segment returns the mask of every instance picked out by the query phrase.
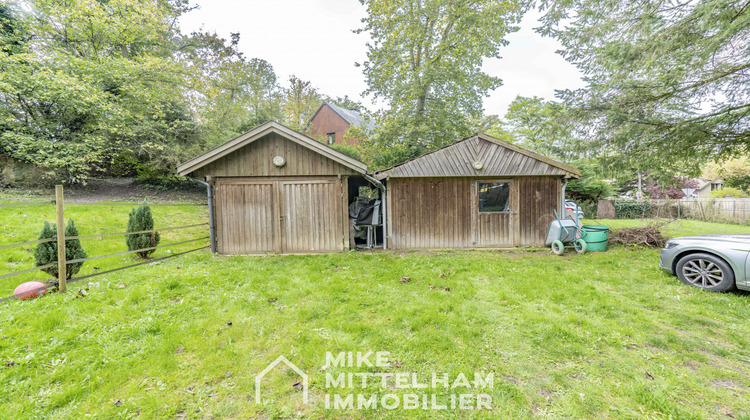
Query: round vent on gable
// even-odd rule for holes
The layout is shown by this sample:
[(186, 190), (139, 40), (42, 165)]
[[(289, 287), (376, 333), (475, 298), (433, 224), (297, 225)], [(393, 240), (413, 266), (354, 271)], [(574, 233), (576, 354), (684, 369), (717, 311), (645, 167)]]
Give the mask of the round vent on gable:
[(483, 164), (481, 161), (477, 160), (472, 163), (472, 165), (475, 170), (479, 170), (483, 169)]
[(286, 161), (284, 157), (279, 155), (280, 156), (275, 156), (273, 159), (273, 164), (278, 167), (283, 167), (286, 163)]

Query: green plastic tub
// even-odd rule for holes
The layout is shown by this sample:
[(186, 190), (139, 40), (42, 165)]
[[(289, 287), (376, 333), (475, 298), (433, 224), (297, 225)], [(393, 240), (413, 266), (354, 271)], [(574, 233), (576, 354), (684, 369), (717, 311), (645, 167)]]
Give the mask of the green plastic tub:
[(587, 245), (587, 251), (592, 252), (599, 252), (606, 251), (609, 233), (609, 229), (607, 226), (597, 225), (583, 225), (582, 228), (583, 235), (582, 236)]

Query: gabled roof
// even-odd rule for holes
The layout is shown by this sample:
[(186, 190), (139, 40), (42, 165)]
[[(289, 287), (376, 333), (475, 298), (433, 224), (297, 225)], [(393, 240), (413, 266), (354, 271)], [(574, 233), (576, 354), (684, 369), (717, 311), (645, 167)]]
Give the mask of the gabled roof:
[(324, 102), (318, 109), (310, 120), (311, 122), (324, 106), (328, 106), (338, 115), (351, 126), (363, 126), (369, 129), (374, 129), (374, 123), (370, 119), (366, 118), (357, 110), (343, 108), (328, 102)]
[(180, 175), (185, 176), (198, 169), (222, 158), (263, 137), (270, 133), (276, 133), (287, 139), (310, 149), (340, 164), (360, 173), (366, 173), (367, 167), (365, 163), (344, 154), (312, 138), (291, 129), (274, 121), (269, 121), (213, 149), (178, 166), (177, 171)]
[(409, 177), (438, 177), (471, 176), (500, 177), (507, 176), (560, 176), (568, 178), (579, 178), (581, 174), (580, 170), (518, 146), (501, 140), (482, 133), (478, 133), (473, 136), (465, 138), (457, 142), (384, 170), (376, 172), (374, 176), (378, 179)]

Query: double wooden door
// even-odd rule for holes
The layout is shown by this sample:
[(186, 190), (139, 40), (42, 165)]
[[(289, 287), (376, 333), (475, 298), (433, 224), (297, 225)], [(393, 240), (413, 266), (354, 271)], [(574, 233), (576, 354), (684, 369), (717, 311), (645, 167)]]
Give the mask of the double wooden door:
[(326, 177), (313, 179), (235, 178), (221, 178), (216, 181), (215, 201), (217, 252), (224, 254), (246, 254), (270, 252), (285, 253), (329, 252), (342, 250), (344, 246), (346, 222), (344, 212), (343, 183), (337, 178)]

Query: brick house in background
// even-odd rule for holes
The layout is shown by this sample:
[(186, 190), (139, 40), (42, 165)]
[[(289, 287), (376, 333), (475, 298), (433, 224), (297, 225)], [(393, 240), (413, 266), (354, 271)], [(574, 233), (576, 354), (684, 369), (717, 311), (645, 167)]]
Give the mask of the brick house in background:
[[(354, 110), (346, 109), (330, 103), (324, 102), (312, 117), (308, 125), (310, 129), (310, 136), (314, 138), (323, 139), (326, 144), (344, 144), (344, 134), (350, 127), (355, 126), (364, 125), (370, 129), (373, 127), (372, 123), (365, 119), (358, 110)], [(359, 142), (355, 140), (349, 140), (349, 144), (358, 144)]]

